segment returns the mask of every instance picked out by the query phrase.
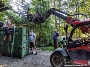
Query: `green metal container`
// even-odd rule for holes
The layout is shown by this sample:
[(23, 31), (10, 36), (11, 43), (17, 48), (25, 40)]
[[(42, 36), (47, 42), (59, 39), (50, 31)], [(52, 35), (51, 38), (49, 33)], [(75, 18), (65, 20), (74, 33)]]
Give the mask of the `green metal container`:
[(4, 54), (5, 50), (4, 52), (4, 45), (0, 45), (0, 54)]
[(6, 44), (4, 47), (4, 51), (3, 55), (10, 56), (11, 56), (11, 44)]
[[(1, 44), (3, 40), (4, 36), (4, 34), (3, 29), (0, 28), (0, 53), (3, 55), (10, 56), (19, 57), (17, 58), (22, 58), (30, 53), (29, 47), (30, 49), (29, 38), (29, 29), (25, 28), (15, 28), (14, 34), (12, 31), (12, 38), (13, 44), (11, 44), (13, 45), (9, 44), (9, 41), (7, 37), (7, 44), (3, 45)], [(13, 30), (14, 30), (14, 29), (13, 28)]]
[(0, 28), (0, 42), (2, 42), (5, 34), (4, 33), (3, 28)]
[(13, 56), (16, 57), (22, 58), (28, 54), (27, 51), (28, 47), (21, 48), (17, 47), (14, 47), (14, 51)]

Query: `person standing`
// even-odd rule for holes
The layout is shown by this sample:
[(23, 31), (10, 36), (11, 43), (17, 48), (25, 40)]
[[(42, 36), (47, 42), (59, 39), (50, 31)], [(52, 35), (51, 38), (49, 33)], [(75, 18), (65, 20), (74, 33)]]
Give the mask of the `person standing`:
[(58, 34), (57, 29), (55, 29), (54, 32), (53, 36), (54, 46), (54, 51), (57, 47), (58, 49), (58, 42), (59, 32)]
[(2, 45), (3, 44), (6, 44), (6, 38), (9, 37), (9, 41), (11, 42), (8, 43), (12, 44), (12, 39), (10, 29), (12, 26), (12, 22), (11, 24), (12, 20), (12, 17), (10, 17), (7, 21), (5, 25), (4, 26), (5, 35), (3, 41)]
[(36, 53), (37, 56), (37, 49), (35, 43), (36, 36), (32, 29), (30, 29), (29, 37), (30, 39), (30, 47), (31, 53), (33, 53), (33, 49), (35, 49)]

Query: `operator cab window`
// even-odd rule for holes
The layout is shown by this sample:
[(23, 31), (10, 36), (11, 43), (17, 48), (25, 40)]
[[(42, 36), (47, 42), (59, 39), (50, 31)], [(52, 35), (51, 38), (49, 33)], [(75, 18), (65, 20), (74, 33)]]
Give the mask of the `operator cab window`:
[[(83, 25), (87, 27), (87, 29), (84, 29), (88, 31), (83, 33), (80, 29), (76, 28), (72, 36), (72, 39), (75, 43), (77, 41), (81, 42), (85, 42), (86, 41), (90, 42), (90, 27), (85, 25)], [(80, 27), (82, 27), (81, 25)]]

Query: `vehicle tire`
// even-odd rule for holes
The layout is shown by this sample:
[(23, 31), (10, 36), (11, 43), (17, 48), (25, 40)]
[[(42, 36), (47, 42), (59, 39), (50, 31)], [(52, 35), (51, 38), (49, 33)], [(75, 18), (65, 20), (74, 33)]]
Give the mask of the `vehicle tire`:
[(65, 63), (66, 64), (65, 60), (67, 59), (61, 55), (61, 54), (57, 52), (53, 52), (50, 57), (50, 62), (53, 67), (64, 67)]

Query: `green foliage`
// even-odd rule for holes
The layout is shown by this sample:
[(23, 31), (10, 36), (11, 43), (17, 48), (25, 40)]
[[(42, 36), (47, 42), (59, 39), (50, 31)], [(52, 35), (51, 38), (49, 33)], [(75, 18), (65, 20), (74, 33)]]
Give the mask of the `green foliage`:
[[(81, 13), (87, 14), (89, 18), (90, 16), (90, 0), (32, 0), (31, 4), (30, 2), (29, 4), (30, 4), (30, 8), (29, 13), (34, 14), (35, 14), (35, 11), (38, 10), (40, 10), (38, 11), (42, 14), (45, 13), (48, 9), (52, 8), (56, 8), (60, 10), (64, 11), (70, 14)], [(52, 40), (53, 32), (55, 28), (58, 29), (58, 30), (60, 34), (61, 35), (65, 35), (64, 26), (65, 21), (64, 21), (59, 18), (55, 16), (50, 16), (44, 23), (40, 24), (36, 24), (32, 22), (29, 23), (29, 25), (27, 25), (27, 27), (32, 28), (36, 34), (37, 35), (36, 42), (38, 46), (45, 46), (52, 45), (53, 43), (53, 38)], [(13, 8), (12, 10), (13, 7), (10, 6), (10, 2), (12, 2), (15, 0), (3, 0), (3, 4), (4, 2), (7, 7), (8, 5), (10, 9), (11, 10), (0, 13), (0, 21), (5, 21), (4, 17), (6, 16), (10, 17), (11, 15), (13, 18), (13, 23), (18, 24), (16, 25), (21, 25), (21, 24), (26, 22), (26, 17), (24, 16), (24, 12), (22, 11), (21, 13), (20, 10), (19, 11), (20, 13), (16, 12)], [(21, 8), (25, 9), (24, 10), (25, 12), (26, 8), (27, 8), (29, 7), (26, 3), (25, 5), (26, 1), (27, 0), (20, 0), (21, 1), (20, 4), (21, 5), (25, 6)], [(73, 16), (75, 17), (73, 18), (84, 19), (85, 17), (80, 16), (82, 17)], [(69, 33), (72, 28), (69, 24), (69, 28), (68, 31)], [(80, 34), (81, 34), (81, 32), (77, 32)], [(17, 0), (18, 3), (20, 1), (18, 0)], [(18, 6), (17, 7), (18, 9)]]
[[(51, 27), (51, 20), (49, 17), (44, 23), (40, 24), (36, 24), (30, 23), (29, 27), (34, 29), (35, 33), (37, 34), (36, 43), (38, 46), (45, 46), (52, 45), (52, 39), (53, 31), (54, 29), (52, 25)], [(32, 11), (34, 14), (36, 10), (40, 10), (38, 11), (42, 14), (45, 13), (48, 8), (49, 10), (48, 3), (50, 2), (41, 0), (36, 1), (38, 0), (33, 0), (31, 4), (32, 4), (33, 8), (30, 9), (30, 11)], [(31, 13), (32, 12), (30, 12), (30, 13)]]
[(4, 13), (0, 13), (0, 21), (4, 21), (4, 17), (3, 19)]
[(52, 45), (52, 37), (53, 33), (52, 35), (53, 31), (53, 27), (49, 25), (51, 24), (48, 22), (46, 22), (42, 24), (36, 24), (30, 23), (30, 26), (29, 27), (35, 30), (33, 31), (35, 32), (37, 36), (36, 40), (36, 44), (39, 46), (45, 46)]

